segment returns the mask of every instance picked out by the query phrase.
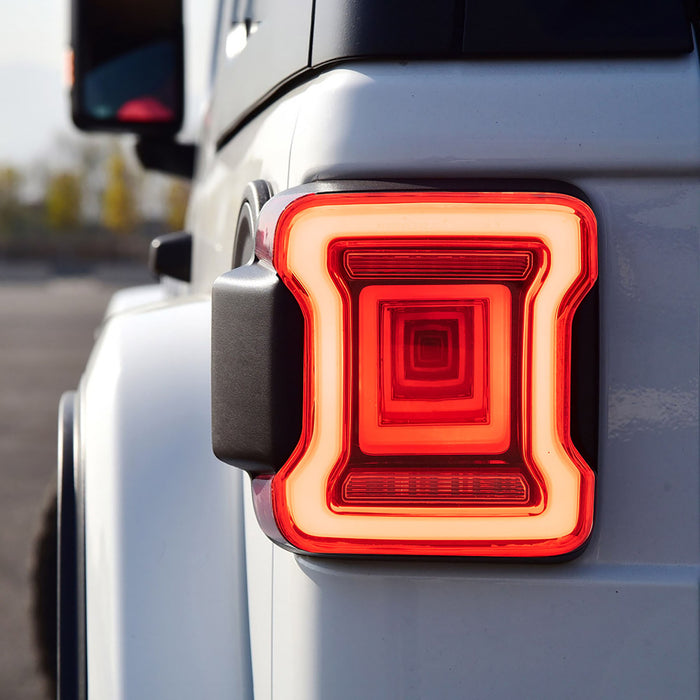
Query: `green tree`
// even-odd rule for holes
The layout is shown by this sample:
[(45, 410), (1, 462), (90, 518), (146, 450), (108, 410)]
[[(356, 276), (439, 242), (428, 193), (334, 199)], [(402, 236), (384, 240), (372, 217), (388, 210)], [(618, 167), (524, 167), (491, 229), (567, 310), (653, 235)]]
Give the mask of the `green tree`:
[(125, 234), (131, 232), (134, 228), (137, 220), (132, 181), (127, 171), (126, 164), (122, 155), (118, 152), (114, 152), (107, 163), (107, 181), (102, 200), (102, 219), (105, 226), (116, 233)]
[(22, 177), (19, 171), (11, 167), (0, 168), (0, 231), (10, 231), (16, 223), (21, 208), (20, 199), (20, 189), (22, 182)]
[(79, 176), (70, 172), (62, 172), (51, 176), (47, 189), (45, 203), (48, 223), (54, 228), (67, 229), (76, 227), (81, 219), (81, 181)]
[(175, 231), (182, 230), (184, 227), (185, 217), (190, 190), (187, 183), (178, 179), (173, 179), (168, 188), (166, 196), (166, 222), (170, 230)]

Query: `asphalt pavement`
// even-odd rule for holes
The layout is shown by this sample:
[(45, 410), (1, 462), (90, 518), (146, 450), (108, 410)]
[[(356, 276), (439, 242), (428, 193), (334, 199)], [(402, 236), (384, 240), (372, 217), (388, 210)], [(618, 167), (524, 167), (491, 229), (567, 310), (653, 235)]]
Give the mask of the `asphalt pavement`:
[(76, 387), (94, 341), (94, 334), (111, 294), (120, 287), (149, 282), (145, 268), (128, 265), (104, 265), (95, 267), (90, 275), (56, 277), (51, 266), (43, 263), (16, 265), (0, 262), (0, 700), (39, 700), (48, 697), (36, 664), (29, 619), (31, 599), (28, 584), (33, 544), (39, 526), (42, 510), (54, 485), (56, 457), (56, 412), (61, 393)]

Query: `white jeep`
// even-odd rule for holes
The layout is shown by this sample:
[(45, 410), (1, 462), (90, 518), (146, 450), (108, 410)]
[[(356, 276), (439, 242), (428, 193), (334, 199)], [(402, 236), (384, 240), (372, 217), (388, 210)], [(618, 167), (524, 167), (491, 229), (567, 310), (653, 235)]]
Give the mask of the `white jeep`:
[(184, 102), (181, 0), (73, 0), (74, 120), (81, 128), (137, 133), (144, 166), (193, 178), (186, 232), (155, 240), (151, 264), (161, 283), (115, 297), (78, 390), (63, 398), (59, 481), (59, 694), (61, 698), (253, 698), (257, 700), (391, 698), (698, 698), (700, 539), (698, 384), (700, 296), (700, 69), (696, 1), (438, 0), (222, 0), (214, 42), (211, 98), (196, 145), (176, 142)]

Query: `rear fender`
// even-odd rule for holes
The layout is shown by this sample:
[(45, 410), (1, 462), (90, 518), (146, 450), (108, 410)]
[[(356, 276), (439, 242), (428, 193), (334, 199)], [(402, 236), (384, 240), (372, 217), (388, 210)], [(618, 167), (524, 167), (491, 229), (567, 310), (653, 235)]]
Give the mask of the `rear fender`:
[(204, 298), (166, 305), (150, 305), (111, 317), (104, 325), (80, 387), (78, 456), (85, 478), (85, 559), (88, 697), (105, 698), (160, 697), (252, 697), (242, 510), (242, 476), (213, 457), (210, 444), (210, 302)]

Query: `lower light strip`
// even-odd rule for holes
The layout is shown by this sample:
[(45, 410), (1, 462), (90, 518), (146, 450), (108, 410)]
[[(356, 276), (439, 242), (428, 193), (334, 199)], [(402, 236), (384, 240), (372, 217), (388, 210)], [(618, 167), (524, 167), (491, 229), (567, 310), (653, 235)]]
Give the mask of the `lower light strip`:
[(387, 504), (394, 505), (398, 502), (408, 502), (415, 506), (470, 505), (487, 502), (490, 506), (496, 503), (521, 504), (529, 499), (529, 490), (527, 482), (521, 474), (505, 473), (456, 473), (453, 468), (448, 470), (426, 469), (401, 470), (363, 469), (353, 468), (345, 478), (342, 488), (343, 500), (348, 504)]

